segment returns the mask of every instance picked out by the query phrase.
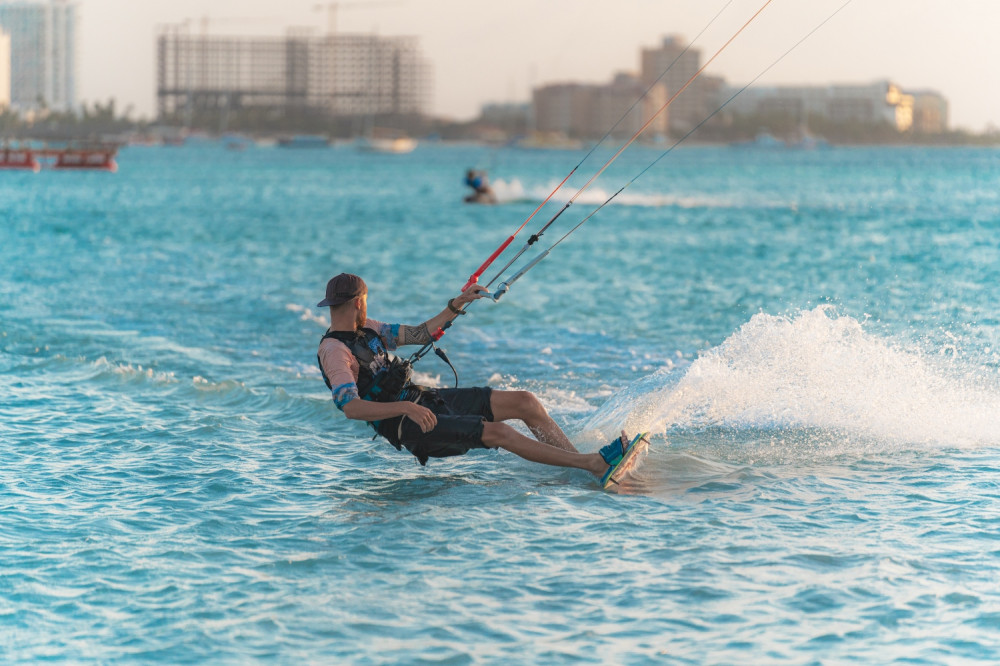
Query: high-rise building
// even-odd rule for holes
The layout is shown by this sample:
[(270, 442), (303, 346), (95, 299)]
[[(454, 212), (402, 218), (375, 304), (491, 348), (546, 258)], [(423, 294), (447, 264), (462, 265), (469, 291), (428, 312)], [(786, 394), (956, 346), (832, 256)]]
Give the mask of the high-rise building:
[(11, 72), (10, 49), (10, 36), (0, 28), (0, 111), (6, 110), (11, 104)]
[(711, 111), (712, 92), (719, 87), (719, 80), (701, 76), (692, 80), (700, 69), (700, 51), (685, 44), (680, 36), (668, 36), (658, 48), (642, 48), (641, 53), (641, 82), (647, 86), (658, 80), (664, 86), (669, 99), (677, 96), (670, 104), (669, 127), (671, 134), (682, 135), (691, 130), (705, 119)]
[(578, 137), (590, 135), (589, 118), (596, 86), (588, 84), (574, 83), (560, 83), (542, 86), (533, 90), (534, 123), (536, 131), (543, 133), (559, 132), (567, 136)]
[(796, 119), (803, 125), (808, 124), (809, 118), (815, 116), (834, 123), (868, 125), (888, 125), (900, 132), (912, 130), (923, 133), (940, 133), (946, 131), (948, 120), (948, 102), (938, 93), (931, 91), (908, 92), (890, 81), (877, 81), (869, 84), (761, 87), (747, 89), (728, 107), (732, 113), (753, 115), (784, 114)]
[(19, 110), (28, 111), (44, 108), (64, 111), (73, 109), (76, 104), (76, 5), (69, 0), (50, 0), (46, 2), (25, 0), (0, 1), (0, 28), (10, 36), (11, 105)]
[(929, 90), (911, 91), (914, 100), (913, 117), (913, 127), (916, 132), (927, 134), (939, 134), (947, 131), (949, 114), (947, 100), (938, 92)]
[(621, 139), (630, 137), (642, 127), (648, 119), (652, 119), (645, 131), (647, 138), (655, 138), (666, 133), (669, 114), (664, 112), (652, 117), (665, 104), (666, 94), (662, 85), (657, 84), (648, 89), (635, 77), (629, 74), (619, 73), (610, 83), (601, 85), (573, 83), (546, 85), (532, 91), (535, 116), (535, 130), (544, 133), (557, 132), (573, 138), (597, 138), (610, 131), (613, 138)]
[(422, 114), (428, 98), (430, 67), (421, 54), (416, 38), (345, 34), (322, 37), (292, 33), (285, 37), (232, 37), (189, 34), (180, 27), (172, 26), (161, 31), (157, 41), (157, 89), (158, 109), (161, 117), (218, 114), (256, 109), (285, 113), (316, 112), (333, 117)]

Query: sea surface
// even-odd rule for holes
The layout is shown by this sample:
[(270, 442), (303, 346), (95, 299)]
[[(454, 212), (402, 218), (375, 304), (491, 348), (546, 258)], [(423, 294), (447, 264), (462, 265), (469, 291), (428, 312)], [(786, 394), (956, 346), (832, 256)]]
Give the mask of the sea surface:
[[(119, 173), (0, 172), (0, 663), (838, 664), (974, 664), (1000, 661), (1000, 151), (988, 149), (840, 148), (810, 151), (693, 147), (674, 150), (561, 243), (498, 303), (476, 302), (442, 341), (464, 384), (534, 391), (581, 450), (593, 452), (621, 429), (651, 431), (651, 447), (641, 465), (617, 492), (603, 492), (589, 473), (534, 465), (506, 452), (480, 451), (422, 466), (336, 411), (314, 362), (327, 313), (315, 307), (330, 276), (345, 271), (361, 274), (370, 286), (369, 315), (387, 322), (419, 323), (440, 311), (480, 263), (531, 214), (585, 153), (424, 144), (408, 155), (363, 154), (346, 145), (320, 150), (128, 147), (119, 154)], [(656, 147), (632, 147), (573, 203), (524, 258), (552, 244), (661, 154)], [(600, 147), (514, 242), (517, 249), (596, 172), (617, 146)], [(494, 206), (463, 205), (463, 174), (468, 167), (487, 168), (502, 203)], [(431, 354), (416, 365), (422, 382), (452, 386), (451, 370)]]

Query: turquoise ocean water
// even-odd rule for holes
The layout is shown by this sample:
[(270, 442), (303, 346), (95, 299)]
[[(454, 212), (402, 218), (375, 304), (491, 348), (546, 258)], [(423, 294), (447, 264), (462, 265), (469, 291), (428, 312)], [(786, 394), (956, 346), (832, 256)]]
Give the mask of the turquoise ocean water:
[[(117, 173), (0, 173), (0, 661), (7, 663), (901, 663), (982, 663), (1000, 660), (1000, 151), (958, 149), (836, 149), (805, 152), (693, 147), (674, 152), (581, 228), (496, 304), (477, 303), (443, 341), (465, 384), (534, 390), (581, 450), (594, 451), (622, 426), (653, 431), (651, 452), (620, 493), (604, 493), (587, 473), (537, 466), (502, 452), (482, 451), (421, 466), (337, 413), (314, 364), (326, 312), (313, 308), (331, 274), (356, 271), (369, 282), (371, 317), (415, 324), (438, 312), (485, 257), (524, 220), (583, 153), (423, 145), (409, 155), (379, 157), (343, 147), (320, 151), (127, 148)], [(660, 153), (639, 147), (628, 151), (542, 238), (551, 243)], [(464, 169), (487, 167), (503, 203), (492, 208), (462, 205)], [(449, 386), (452, 373), (432, 355), (417, 365), (421, 380)], [(570, 183), (580, 187), (608, 155), (599, 151)], [(553, 203), (528, 228), (554, 214)]]

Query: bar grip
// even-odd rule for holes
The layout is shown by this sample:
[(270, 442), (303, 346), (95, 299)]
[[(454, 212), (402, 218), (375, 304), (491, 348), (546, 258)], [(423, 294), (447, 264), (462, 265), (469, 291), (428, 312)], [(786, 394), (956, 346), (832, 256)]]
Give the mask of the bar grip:
[(467, 283), (463, 287), (461, 291), (463, 292), (476, 283), (485, 271), (496, 259), (503, 251), (505, 251), (514, 240), (515, 236), (511, 235), (507, 240), (496, 249), (493, 253), (477, 270), (469, 279)]

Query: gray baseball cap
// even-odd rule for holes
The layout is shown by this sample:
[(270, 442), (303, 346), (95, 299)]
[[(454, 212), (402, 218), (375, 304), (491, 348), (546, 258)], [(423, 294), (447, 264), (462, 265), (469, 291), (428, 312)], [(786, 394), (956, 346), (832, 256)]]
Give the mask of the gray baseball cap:
[(317, 304), (318, 307), (336, 306), (347, 302), (367, 293), (367, 287), (363, 279), (356, 275), (346, 273), (342, 273), (330, 279), (327, 284), (326, 291), (326, 298)]

